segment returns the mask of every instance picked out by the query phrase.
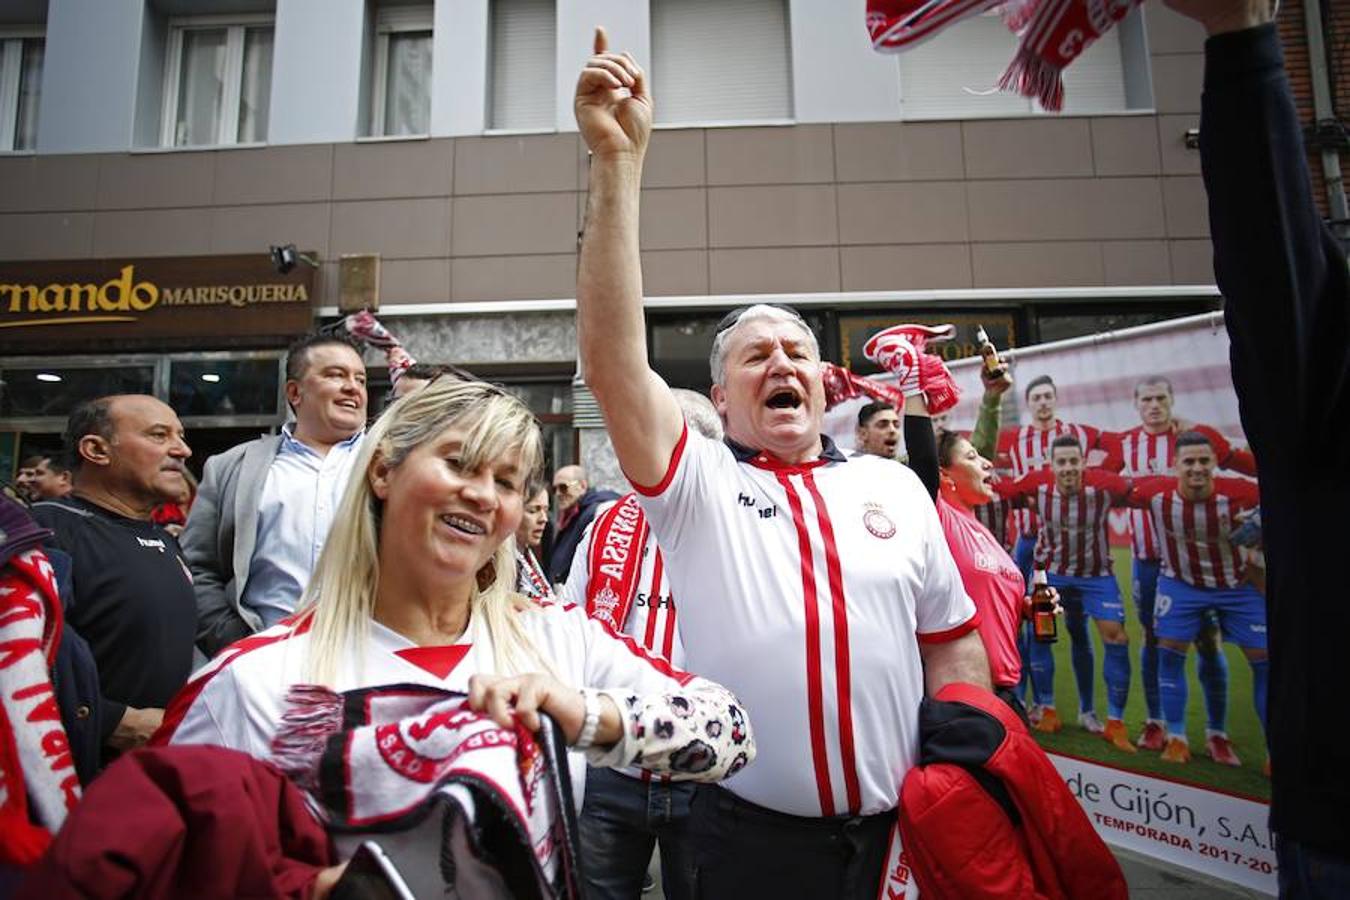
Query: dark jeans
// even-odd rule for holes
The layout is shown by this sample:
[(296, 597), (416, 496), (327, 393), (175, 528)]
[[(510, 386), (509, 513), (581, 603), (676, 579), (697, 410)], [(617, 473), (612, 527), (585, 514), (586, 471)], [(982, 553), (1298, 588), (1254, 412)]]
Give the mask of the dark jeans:
[(828, 898), (834, 900), (875, 900), (878, 894), (891, 827), (895, 821), (894, 811), (863, 817), (803, 818), (772, 811), (740, 799), (723, 788), (712, 785), (697, 786), (690, 821), (699, 900), (727, 900), (745, 898)]
[(1342, 900), (1350, 896), (1350, 860), (1309, 846), (1300, 842), (1277, 837), (1276, 847), (1279, 870), (1278, 879), (1280, 897), (1292, 900)]
[(586, 791), (580, 826), (583, 864), (589, 900), (631, 900), (639, 896), (654, 844), (659, 841), (663, 892), (669, 900), (690, 900), (693, 896), (693, 866), (689, 855), (687, 829), (694, 786), (687, 782), (663, 782), (657, 778), (646, 781), (603, 768), (588, 769)]

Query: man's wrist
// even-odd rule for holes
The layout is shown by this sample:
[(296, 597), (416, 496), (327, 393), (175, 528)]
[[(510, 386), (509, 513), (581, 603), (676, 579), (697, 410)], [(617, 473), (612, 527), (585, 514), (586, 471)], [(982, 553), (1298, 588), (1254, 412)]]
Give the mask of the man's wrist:
[(1209, 37), (1241, 31), (1261, 26), (1274, 20), (1274, 11), (1271, 4), (1265, 0), (1250, 0), (1243, 7), (1201, 22)]

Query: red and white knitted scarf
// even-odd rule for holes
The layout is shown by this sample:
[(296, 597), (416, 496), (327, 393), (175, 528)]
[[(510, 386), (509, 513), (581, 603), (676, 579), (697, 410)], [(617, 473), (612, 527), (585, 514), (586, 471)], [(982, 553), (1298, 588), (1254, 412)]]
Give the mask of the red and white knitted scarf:
[(41, 549), (31, 549), (13, 556), (0, 570), (0, 862), (27, 867), (38, 860), (80, 796), (78, 776), (49, 675), (57, 650), (62, 628), (62, 613), (51, 565)]
[(874, 49), (883, 52), (901, 52), (927, 40), (957, 21), (1000, 6), (1005, 23), (1020, 36), (1020, 44), (1012, 62), (1000, 80), (999, 87), (1037, 98), (1044, 109), (1055, 111), (1063, 109), (1063, 70), (1092, 43), (1108, 31), (1142, 0), (868, 0), (866, 24)]

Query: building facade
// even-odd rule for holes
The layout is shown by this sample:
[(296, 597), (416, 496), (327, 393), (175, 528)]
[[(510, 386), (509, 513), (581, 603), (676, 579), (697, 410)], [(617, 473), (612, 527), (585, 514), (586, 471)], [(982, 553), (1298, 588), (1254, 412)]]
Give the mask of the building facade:
[[(66, 337), (59, 319), (90, 317), (18, 287), (62, 283), (60, 265), (102, 264), (111, 280), (131, 261), (265, 258), (269, 245), (293, 244), (318, 264), (308, 277), (311, 322), (336, 318), (343, 295), (378, 302), (379, 315), (420, 360), (455, 363), (516, 386), (546, 422), (553, 464), (589, 457), (602, 438), (584, 390), (574, 390), (576, 245), (584, 220), (587, 157), (572, 120), (570, 95), (596, 23), (607, 26), (613, 47), (630, 48), (651, 74), (658, 118), (643, 185), (642, 248), (653, 362), (674, 383), (706, 388), (710, 329), (725, 309), (758, 297), (788, 298), (809, 313), (828, 357), (862, 368), (857, 351), (872, 329), (902, 320), (956, 320), (964, 330), (952, 353), (967, 353), (976, 322), (1009, 345), (1067, 337), (1215, 308), (1205, 201), (1195, 143), (1203, 59), (1201, 30), (1156, 3), (1137, 10), (1067, 72), (1065, 114), (1046, 116), (1021, 97), (988, 91), (1013, 55), (1014, 41), (994, 16), (973, 18), (906, 55), (876, 55), (867, 41), (860, 4), (818, 0), (439, 0), (423, 3), (364, 0), (11, 0), (0, 8), (0, 350), (0, 424), (11, 453), (51, 440), (67, 405), (98, 384), (145, 385), (171, 400), (174, 383), (215, 376), (189, 423), (207, 453), (282, 420), (278, 350), (297, 330), (259, 302), (248, 327), (213, 327), (253, 301), (228, 302), (171, 339), (102, 334), (89, 322)], [(377, 279), (362, 292), (343, 284), (343, 256), (378, 257)], [(244, 263), (203, 284), (241, 284)], [(232, 378), (253, 399), (246, 413), (228, 389)]]

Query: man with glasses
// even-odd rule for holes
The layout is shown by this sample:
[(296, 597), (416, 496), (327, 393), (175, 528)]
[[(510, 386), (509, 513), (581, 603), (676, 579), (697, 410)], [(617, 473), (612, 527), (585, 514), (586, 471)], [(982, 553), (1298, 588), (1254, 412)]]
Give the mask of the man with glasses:
[(557, 502), (557, 530), (547, 569), (550, 583), (556, 585), (566, 584), (576, 548), (595, 515), (598, 507), (619, 497), (617, 493), (607, 490), (593, 490), (589, 486), (585, 469), (578, 465), (569, 465), (556, 470), (552, 482), (552, 490)]
[(607, 53), (604, 32), (597, 32), (595, 50), (579, 80), (574, 106), (581, 134), (592, 152), (587, 218), (578, 271), (578, 330), (582, 369), (605, 417), (615, 451), (666, 556), (672, 593), (681, 598), (679, 627), (690, 669), (723, 680), (754, 714), (759, 756), (724, 787), (696, 791), (690, 820), (697, 884), (705, 896), (877, 897), (902, 777), (916, 761), (919, 701), (954, 681), (989, 686), (989, 666), (977, 632), (975, 608), (966, 595), (928, 494), (910, 470), (874, 456), (846, 457), (821, 431), (825, 400), (817, 338), (793, 310), (763, 304), (732, 312), (719, 327), (711, 352), (712, 401), (724, 423), (726, 442), (712, 441), (687, 428), (671, 391), (648, 364), (638, 243), (639, 187), (653, 111), (645, 75), (631, 56)]

